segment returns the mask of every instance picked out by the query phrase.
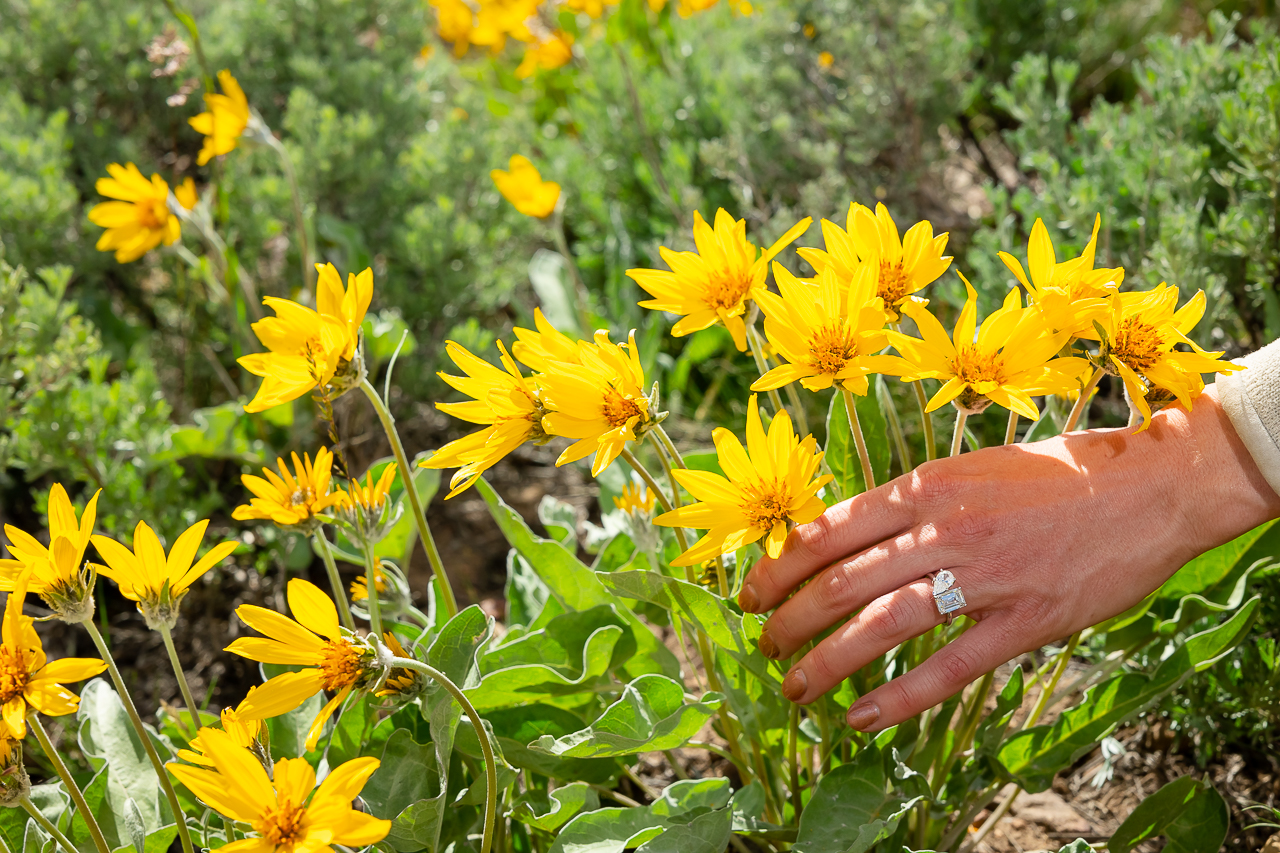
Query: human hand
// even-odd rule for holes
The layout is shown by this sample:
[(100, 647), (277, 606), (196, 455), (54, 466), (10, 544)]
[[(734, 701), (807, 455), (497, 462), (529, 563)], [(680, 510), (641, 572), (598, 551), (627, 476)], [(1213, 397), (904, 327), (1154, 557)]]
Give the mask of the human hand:
[(833, 507), (813, 523), (795, 528), (777, 559), (762, 558), (747, 575), (738, 603), (749, 613), (777, 609), (766, 622), (759, 646), (767, 658), (788, 658), (825, 629), (849, 619), (792, 667), (781, 688), (788, 699), (807, 705), (891, 648), (940, 624), (929, 574), (951, 569), (968, 602), (961, 612), (978, 622), (921, 665), (858, 699), (847, 716), (851, 728), (872, 732), (894, 725), (938, 704), (1003, 662), (1118, 614), (1137, 603), (1192, 558), (1280, 514), (1280, 499), (1261, 475), (1209, 387), (1190, 412), (1170, 407), (1156, 416), (1148, 430), (1133, 435), (1129, 429), (1089, 430), (1029, 444), (995, 447), (928, 463), (889, 483)]

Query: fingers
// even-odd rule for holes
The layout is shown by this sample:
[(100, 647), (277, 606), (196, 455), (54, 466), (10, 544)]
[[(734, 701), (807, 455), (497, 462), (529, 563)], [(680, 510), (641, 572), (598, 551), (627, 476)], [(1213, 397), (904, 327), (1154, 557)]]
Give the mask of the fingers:
[(914, 523), (901, 483), (896, 481), (831, 507), (811, 524), (798, 526), (789, 536), (782, 553), (776, 560), (764, 556), (749, 572), (739, 597), (739, 604), (746, 612), (763, 612), (774, 608), (788, 596), (793, 589), (820, 569), (851, 554), (859, 552), (909, 529)]
[(896, 646), (938, 625), (942, 620), (933, 599), (931, 581), (923, 580), (906, 585), (874, 600), (838, 630), (824, 640), (793, 667), (784, 680), (782, 691), (789, 700), (803, 704), (811, 702), (837, 685), (842, 680)]
[(860, 731), (879, 731), (902, 722), (950, 698), (976, 679), (1011, 659), (1022, 651), (1009, 641), (1010, 635), (1002, 626), (1002, 620), (991, 618), (982, 621), (934, 654), (918, 667), (872, 691), (854, 703), (847, 716), (849, 726)]
[(768, 657), (776, 659), (789, 656), (819, 633), (880, 597), (938, 570), (954, 566), (961, 555), (951, 548), (936, 545), (937, 533), (930, 526), (911, 530), (825, 569), (791, 598), (783, 602), (767, 621), (760, 642), (761, 651)]

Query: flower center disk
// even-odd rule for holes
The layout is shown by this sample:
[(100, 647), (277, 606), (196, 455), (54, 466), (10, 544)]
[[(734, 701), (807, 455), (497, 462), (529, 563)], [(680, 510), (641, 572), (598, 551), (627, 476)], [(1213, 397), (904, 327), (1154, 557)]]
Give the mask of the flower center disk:
[(323, 674), (323, 686), (325, 690), (338, 691), (357, 682), (364, 670), (359, 653), (351, 643), (339, 640), (326, 642), (320, 667)]
[(1159, 361), (1161, 338), (1157, 329), (1134, 316), (1122, 321), (1116, 332), (1110, 353), (1135, 371), (1141, 373), (1156, 365)]
[(742, 511), (752, 526), (761, 529), (770, 530), (778, 523), (787, 519), (790, 500), (784, 485), (776, 483), (762, 485), (748, 501), (741, 506)]
[(886, 308), (894, 308), (909, 294), (910, 280), (901, 262), (893, 263), (886, 261), (880, 261), (877, 295), (883, 298)]
[(20, 650), (14, 650), (7, 647), (0, 647), (0, 705), (7, 703), (13, 699), (22, 695), (27, 686), (30, 679), (30, 673), (26, 667), (25, 653)]
[(819, 329), (810, 342), (810, 357), (814, 368), (823, 374), (836, 375), (843, 369), (856, 352), (856, 344), (842, 324), (829, 324)]
[(611, 427), (616, 428), (624, 426), (634, 417), (643, 417), (643, 412), (635, 399), (622, 394), (615, 389), (611, 389), (603, 397), (603, 416), (605, 420)]
[(264, 840), (278, 847), (283, 847), (289, 850), (302, 838), (302, 824), (306, 814), (306, 808), (296, 805), (286, 800), (270, 811), (262, 819), (258, 828)]
[(746, 277), (741, 275), (717, 270), (711, 274), (706, 291), (706, 303), (711, 308), (719, 310), (727, 310), (741, 307), (742, 301), (750, 289), (750, 283)]

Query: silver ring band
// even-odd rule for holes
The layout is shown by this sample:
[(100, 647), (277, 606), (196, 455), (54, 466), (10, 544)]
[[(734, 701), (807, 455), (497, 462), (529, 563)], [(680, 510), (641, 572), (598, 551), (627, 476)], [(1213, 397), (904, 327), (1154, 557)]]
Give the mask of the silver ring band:
[(955, 586), (956, 578), (952, 572), (946, 569), (931, 574), (932, 584), (932, 594), (939, 614), (945, 618), (946, 623), (949, 627), (954, 621), (954, 613), (964, 608), (967, 604), (961, 587)]

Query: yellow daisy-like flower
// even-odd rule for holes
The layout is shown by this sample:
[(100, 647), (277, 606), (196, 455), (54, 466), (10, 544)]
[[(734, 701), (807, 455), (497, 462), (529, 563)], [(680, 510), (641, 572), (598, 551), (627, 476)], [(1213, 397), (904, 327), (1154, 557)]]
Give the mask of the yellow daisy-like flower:
[(320, 711), (309, 730), (306, 745), (308, 750), (315, 748), (325, 723), (356, 686), (368, 677), (372, 651), (341, 631), (336, 606), (318, 587), (295, 577), (287, 585), (288, 603), (295, 620), (265, 608), (247, 604), (237, 607), (236, 614), (248, 625), (268, 638), (241, 637), (233, 641), (225, 650), (249, 659), (265, 663), (301, 665), (308, 668), (282, 674), (268, 680), (243, 701), (237, 710), (240, 717), (247, 720), (271, 718), (293, 710), (322, 689), (336, 694)]
[(199, 731), (211, 768), (169, 763), (168, 770), (205, 804), (228, 818), (251, 825), (254, 835), (218, 848), (229, 853), (334, 853), (334, 846), (356, 849), (367, 847), (386, 838), (392, 823), (353, 809), (352, 804), (381, 762), (373, 757), (355, 758), (334, 768), (317, 788), (315, 771), (304, 758), (282, 759), (276, 762), (270, 777), (257, 757), (227, 732), (206, 728)]
[(250, 120), (250, 112), (246, 96), (236, 80), (229, 70), (223, 69), (217, 75), (223, 94), (205, 93), (204, 100), (207, 110), (187, 120), (195, 130), (205, 136), (203, 146), (196, 161), (202, 166), (215, 156), (223, 155), (235, 149)]
[[(258, 744), (263, 724), (261, 720), (247, 720), (242, 718), (239, 708), (225, 708), (219, 713), (223, 732), (230, 736), (238, 747), (252, 749)], [(189, 748), (177, 750), (177, 756), (184, 761), (208, 767), (215, 767), (214, 761), (205, 754), (204, 740), (198, 735), (189, 742)], [(258, 688), (251, 687), (248, 696)]]
[(498, 343), (504, 369), (500, 369), (470, 353), (460, 345), (448, 340), (445, 347), (452, 360), (467, 375), (459, 377), (442, 372), (438, 374), (445, 382), (474, 399), (465, 402), (436, 404), (438, 409), (462, 420), (488, 427), (448, 443), (418, 465), (425, 468), (458, 468), (450, 482), (451, 490), (446, 499), (453, 497), (470, 487), (487, 470), (527, 440), (546, 441), (541, 419), (545, 410), (541, 396), (531, 383), (524, 378), (502, 344)]
[(748, 408), (746, 450), (729, 429), (717, 428), (713, 433), (719, 463), (727, 478), (716, 473), (684, 469), (674, 471), (675, 479), (699, 501), (656, 517), (655, 525), (705, 529), (710, 531), (672, 563), (673, 567), (695, 565), (765, 538), (765, 549), (772, 558), (779, 555), (788, 532), (788, 523), (803, 524), (815, 520), (826, 508), (817, 491), (833, 478), (829, 475), (815, 478), (823, 455), (812, 436), (799, 441), (785, 410), (775, 416), (766, 435), (759, 413), (756, 395), (752, 394)]
[(543, 181), (539, 172), (525, 156), (516, 154), (510, 158), (508, 171), (493, 169), (489, 174), (501, 193), (522, 214), (536, 218), (544, 218), (553, 213), (560, 196), (561, 188), (557, 182)]
[(624, 485), (620, 495), (612, 497), (613, 503), (618, 510), (632, 514), (648, 515), (652, 513), (655, 504), (656, 496), (641, 484), (631, 482)]
[(1073, 357), (1055, 358), (1069, 338), (1067, 332), (1051, 330), (1036, 307), (1022, 308), (1019, 290), (1012, 290), (1002, 306), (977, 327), (976, 292), (965, 278), (968, 296), (951, 337), (927, 308), (917, 302), (904, 303), (903, 310), (916, 323), (923, 337), (918, 339), (890, 330), (888, 339), (906, 360), (899, 370), (904, 379), (937, 378), (945, 383), (929, 402), (925, 411), (931, 412), (951, 401), (961, 411), (971, 414), (981, 412), (992, 402), (1035, 421), (1039, 414), (1032, 396), (1078, 390), (1091, 370), (1086, 360)]
[(572, 59), (572, 50), (573, 38), (571, 34), (558, 30), (548, 38), (526, 48), (523, 58), (515, 73), (516, 78), (524, 80), (532, 76), (538, 69), (553, 70), (569, 63)]
[(342, 501), (344, 506), (358, 508), (370, 513), (379, 513), (384, 507), (397, 472), (397, 463), (391, 462), (384, 469), (375, 484), (372, 470), (368, 471), (364, 484), (358, 478), (349, 482), (347, 491)]
[(29, 572), (28, 589), (41, 597), (59, 596), (76, 596), (82, 593), (84, 553), (91, 539), (96, 519), (96, 505), (102, 490), (97, 491), (88, 502), (79, 518), (63, 486), (55, 483), (49, 491), (47, 513), (50, 544), (47, 548), (33, 536), (11, 525), (4, 525), (11, 559), (0, 560), (0, 590), (13, 592), (23, 572)]
[(191, 526), (176, 540), (167, 557), (158, 536), (145, 522), (139, 521), (135, 528), (132, 550), (114, 539), (100, 535), (93, 536), (92, 541), (107, 564), (96, 567), (100, 573), (114, 580), (125, 597), (136, 602), (150, 627), (172, 626), (177, 617), (178, 607), (193, 583), (234, 551), (239, 543), (227, 540), (213, 547), (197, 562), (195, 558), (209, 522), (202, 520)]
[(884, 204), (877, 204), (874, 214), (865, 206), (855, 203), (850, 206), (845, 230), (827, 220), (821, 221), (826, 250), (802, 247), (796, 250), (819, 274), (832, 267), (842, 282), (852, 282), (860, 264), (869, 266), (874, 279), (877, 294), (883, 299), (889, 322), (897, 322), (902, 307), (914, 294), (942, 275), (950, 265), (952, 258), (943, 255), (948, 241), (948, 233), (934, 236), (932, 224), (926, 220), (914, 224), (901, 239), (895, 223)]
[(517, 327), (513, 330), (517, 340), (512, 347), (512, 355), (522, 363), (536, 371), (545, 372), (555, 363), (580, 363), (580, 353), (577, 341), (556, 329), (545, 317), (539, 308), (535, 308), (534, 313), (536, 331)]
[(565, 8), (578, 12), (583, 12), (593, 19), (597, 19), (603, 16), (606, 6), (616, 5), (617, 0), (564, 0), (564, 4)]
[(317, 311), (286, 299), (267, 297), (262, 301), (277, 314), (252, 324), (253, 331), (269, 351), (242, 356), (237, 362), (251, 373), (264, 379), (255, 397), (245, 408), (245, 412), (258, 412), (295, 399), (318, 387), (339, 396), (360, 381), (360, 371), (349, 368), (355, 358), (360, 328), (372, 297), (373, 281), (371, 269), (348, 276), (348, 288), (344, 290), (336, 268), (332, 264), (317, 265)]
[(695, 210), (693, 232), (697, 252), (676, 252), (660, 246), (660, 255), (671, 270), (631, 269), (626, 274), (654, 298), (638, 303), (642, 307), (683, 315), (672, 329), (672, 336), (681, 337), (720, 323), (727, 327), (739, 352), (746, 352), (746, 329), (743, 317), (756, 292), (764, 289), (769, 263), (781, 250), (804, 233), (812, 221), (809, 217), (796, 224), (761, 254), (755, 245), (747, 241), (745, 220), (735, 220), (726, 210), (718, 209), (712, 229)]
[[(361, 574), (348, 586), (352, 602), (368, 600), (367, 574)], [(378, 593), (383, 593), (386, 589), (386, 583), (385, 574), (379, 565), (375, 571), (375, 586)]]
[(33, 619), (22, 614), (22, 610), (27, 590), (27, 577), (24, 573), (10, 593), (6, 605), (0, 633), (3, 643), (0, 647), (0, 715), (11, 734), (19, 740), (26, 736), (26, 715), (33, 710), (50, 716), (61, 716), (73, 713), (78, 709), (79, 697), (62, 685), (91, 678), (107, 668), (102, 660), (85, 658), (64, 658), (49, 662), (33, 626)]
[(180, 220), (168, 208), (169, 186), (157, 173), (146, 179), (132, 162), (122, 166), (114, 162), (106, 167), (111, 177), (98, 179), (95, 186), (99, 194), (115, 200), (97, 204), (87, 213), (91, 222), (106, 229), (97, 242), (96, 249), (100, 251), (114, 251), (118, 263), (130, 263), (161, 244), (172, 245), (181, 237)]
[(471, 43), (489, 48), (495, 55), (504, 48), (507, 38), (529, 43), (535, 39), (527, 24), (529, 20), (537, 16), (539, 0), (478, 0), (474, 28), (469, 37)]
[[(1099, 323), (1103, 332), (1099, 356), (1103, 368), (1122, 379), (1131, 402), (1143, 416), (1140, 432), (1149, 426), (1152, 413), (1147, 397), (1155, 390), (1170, 394), (1188, 410), (1204, 387), (1202, 373), (1233, 373), (1244, 366), (1221, 360), (1222, 352), (1206, 352), (1186, 336), (1204, 315), (1206, 303), (1203, 291), (1199, 291), (1181, 308), (1177, 308), (1179, 289), (1163, 283), (1151, 291), (1120, 293), (1110, 298), (1110, 310)], [(1082, 332), (1081, 337), (1096, 340), (1100, 337), (1098, 329)], [(1178, 344), (1186, 345), (1191, 351), (1175, 350)]]
[(868, 387), (867, 376), (891, 367), (897, 360), (890, 356), (877, 355), (886, 346), (884, 301), (877, 294), (873, 275), (864, 267), (850, 284), (842, 284), (834, 269), (828, 267), (819, 275), (817, 288), (796, 278), (780, 265), (774, 264), (774, 275), (782, 296), (763, 290), (756, 297), (765, 316), (765, 333), (770, 343), (788, 362), (772, 369), (752, 384), (751, 391), (769, 391), (799, 380), (806, 390), (819, 391), (836, 385), (857, 395), (866, 395)]
[(644, 378), (633, 330), (626, 345), (611, 343), (606, 330), (598, 330), (593, 343), (579, 342), (580, 363), (550, 364), (548, 372), (538, 375), (537, 380), (547, 410), (542, 419), (542, 427), (548, 435), (568, 437), (577, 440), (557, 458), (556, 466), (579, 460), (595, 452), (591, 475), (597, 476), (620, 455), (627, 441), (636, 441), (653, 421), (650, 402), (644, 391)]
[(265, 479), (252, 475), (241, 475), (242, 484), (255, 495), (248, 505), (239, 505), (233, 512), (234, 520), (270, 520), (281, 526), (313, 524), (318, 515), (343, 501), (347, 495), (342, 490), (330, 491), (333, 456), (330, 450), (322, 447), (318, 450), (314, 465), (309, 455), (305, 454), (301, 459), (295, 451), (292, 455), (293, 465), (292, 473), (282, 459), (277, 459), (279, 474), (264, 468)]
[(1037, 218), (1030, 235), (1027, 252), (1029, 277), (1018, 260), (1009, 253), (1000, 252), (999, 257), (1027, 290), (1037, 305), (1041, 306), (1050, 322), (1068, 327), (1073, 337), (1092, 329), (1092, 324), (1108, 312), (1107, 297), (1117, 292), (1125, 276), (1122, 268), (1094, 268), (1097, 237), (1102, 219), (1097, 214), (1090, 241), (1079, 257), (1058, 262), (1052, 241), (1042, 220)]

